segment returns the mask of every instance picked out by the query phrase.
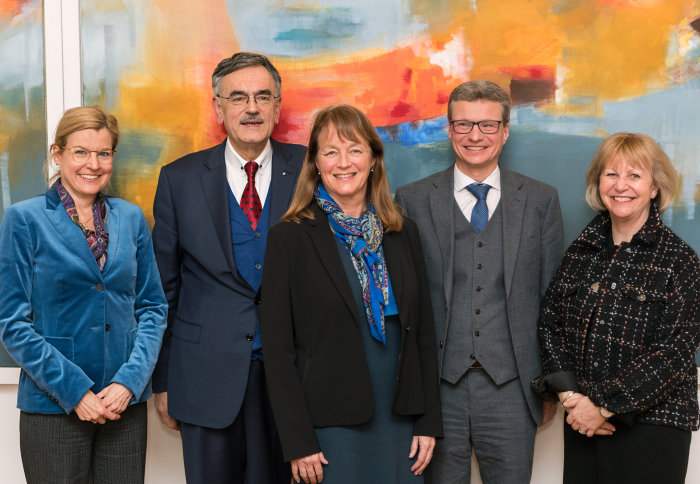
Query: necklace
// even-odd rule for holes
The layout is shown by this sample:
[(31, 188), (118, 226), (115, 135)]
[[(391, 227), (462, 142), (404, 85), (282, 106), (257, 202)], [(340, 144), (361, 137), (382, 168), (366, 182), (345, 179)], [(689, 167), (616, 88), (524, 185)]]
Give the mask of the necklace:
[(93, 219), (94, 217), (94, 213), (87, 221), (83, 222), (78, 219), (78, 223), (82, 230), (89, 230), (87, 226)]

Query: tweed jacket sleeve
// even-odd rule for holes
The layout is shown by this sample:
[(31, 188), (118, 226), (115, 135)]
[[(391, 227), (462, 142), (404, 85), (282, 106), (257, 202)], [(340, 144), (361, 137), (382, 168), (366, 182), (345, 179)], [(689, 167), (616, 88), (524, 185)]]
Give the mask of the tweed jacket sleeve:
[(596, 404), (618, 414), (634, 414), (637, 421), (694, 429), (698, 427), (697, 376), (695, 357), (700, 341), (700, 263), (696, 254), (660, 221), (656, 208), (652, 207), (648, 221), (629, 244), (613, 247), (606, 243), (610, 220), (605, 214), (597, 216), (567, 251), (543, 301), (538, 333), (540, 339), (545, 377), (551, 382), (569, 372), (574, 372), (580, 390)]

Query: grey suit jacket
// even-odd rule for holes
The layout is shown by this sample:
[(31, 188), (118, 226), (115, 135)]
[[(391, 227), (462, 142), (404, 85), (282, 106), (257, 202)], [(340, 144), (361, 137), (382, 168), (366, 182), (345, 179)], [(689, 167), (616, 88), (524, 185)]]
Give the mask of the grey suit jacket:
[[(554, 187), (501, 167), (501, 203), (503, 218), (504, 273), (508, 320), (520, 381), (534, 421), (539, 425), (541, 421), (541, 403), (530, 387), (530, 381), (542, 373), (537, 334), (540, 301), (563, 255), (563, 229), (558, 194)], [(454, 248), (454, 164), (448, 169), (398, 189), (395, 200), (418, 225), (424, 252), (434, 313), (439, 366), (441, 370), (444, 344), (450, 322), (452, 302), (457, 295), (453, 294)]]

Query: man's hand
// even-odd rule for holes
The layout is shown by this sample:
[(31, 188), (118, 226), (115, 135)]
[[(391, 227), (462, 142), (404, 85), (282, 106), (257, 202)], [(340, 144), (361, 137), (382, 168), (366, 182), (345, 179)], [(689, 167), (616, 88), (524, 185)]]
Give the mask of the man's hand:
[(177, 421), (171, 417), (168, 413), (168, 407), (167, 392), (163, 392), (159, 393), (154, 393), (154, 405), (158, 413), (160, 419), (163, 424), (167, 427), (179, 431), (179, 426)]
[(558, 402), (551, 398), (547, 398), (543, 400), (542, 417), (542, 421), (541, 426), (545, 425), (553, 419), (557, 412), (557, 406)]

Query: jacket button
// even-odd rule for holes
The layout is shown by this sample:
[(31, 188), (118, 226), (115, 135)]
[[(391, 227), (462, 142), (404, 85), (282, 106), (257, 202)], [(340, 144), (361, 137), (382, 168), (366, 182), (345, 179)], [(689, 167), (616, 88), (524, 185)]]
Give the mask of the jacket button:
[(255, 266), (254, 266), (256, 270), (260, 270), (262, 267), (262, 265), (260, 264), (255, 264)]
[(409, 331), (411, 329), (410, 325), (407, 325), (405, 328), (406, 331)]
[(261, 300), (259, 296), (256, 296), (254, 299), (254, 304), (259, 305), (261, 304)]
[(482, 264), (476, 264), (476, 268), (479, 270), (483, 269), (482, 268)]
[(261, 236), (260, 232), (255, 232), (254, 236), (257, 238), (259, 238)]
[(250, 333), (246, 335), (246, 340), (249, 341), (253, 341), (254, 337), (252, 333), (251, 335)]
[(444, 347), (444, 342), (441, 340), (439, 343), (439, 347), (442, 348)]
[(477, 329), (475, 332), (474, 330), (474, 335), (478, 337), (479, 335), (480, 337), (480, 333)]
[(645, 301), (646, 300), (646, 296), (645, 294), (641, 294), (638, 296), (638, 300), (641, 302)]
[(479, 315), (481, 311), (479, 311), (481, 310), (477, 308), (476, 310), (475, 308), (475, 314)]
[(477, 246), (481, 248), (484, 245), (482, 241), (479, 241), (477, 244)]
[(482, 289), (482, 287), (480, 286), (476, 286), (476, 289), (475, 287), (476, 292), (480, 292)]
[(108, 322), (105, 326), (105, 331), (109, 331), (111, 326), (110, 325)]
[(103, 286), (102, 284), (98, 284), (95, 286), (95, 290), (99, 292), (103, 291)]
[(474, 354), (470, 354), (470, 356), (469, 356), (471, 360), (476, 360), (476, 358)]

